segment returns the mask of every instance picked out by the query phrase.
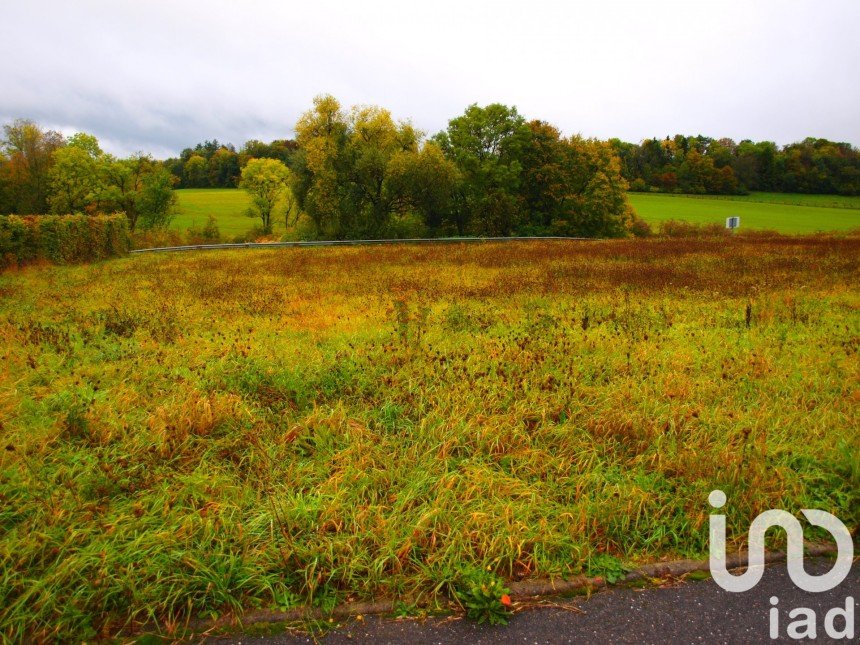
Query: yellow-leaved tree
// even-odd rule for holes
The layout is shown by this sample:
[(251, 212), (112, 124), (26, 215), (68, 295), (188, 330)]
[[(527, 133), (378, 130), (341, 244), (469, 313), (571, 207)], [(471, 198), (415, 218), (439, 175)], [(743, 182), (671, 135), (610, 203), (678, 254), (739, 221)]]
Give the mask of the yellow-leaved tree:
[(300, 207), (313, 221), (318, 237), (367, 238), (423, 233), (423, 213), (430, 208), (445, 208), (445, 191), (449, 191), (457, 170), (440, 153), (434, 144), (422, 143), (423, 134), (406, 121), (396, 122), (388, 110), (375, 106), (355, 106), (347, 114), (332, 96), (319, 96), (314, 101), (314, 107), (300, 117), (295, 128), (299, 149), (293, 158), (292, 190)]
[(272, 230), (272, 218), (276, 205), (289, 189), (290, 173), (289, 169), (278, 159), (251, 159), (241, 171), (240, 187), (245, 189), (251, 198), (251, 215), (261, 217), (263, 234), (270, 234)]

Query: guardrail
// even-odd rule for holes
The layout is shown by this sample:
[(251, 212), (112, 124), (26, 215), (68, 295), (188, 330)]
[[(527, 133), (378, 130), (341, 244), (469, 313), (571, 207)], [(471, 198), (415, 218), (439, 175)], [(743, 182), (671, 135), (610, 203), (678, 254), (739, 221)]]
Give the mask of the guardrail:
[(169, 252), (203, 250), (236, 249), (254, 248), (258, 249), (292, 247), (358, 246), (369, 245), (417, 244), (438, 243), (512, 242), (517, 241), (595, 241), (602, 238), (569, 237), (559, 236), (547, 236), (543, 237), (458, 237), (436, 238), (386, 239), (358, 240), (300, 241), (288, 242), (260, 242), (212, 244), (146, 248), (131, 250), (130, 253), (134, 254), (160, 252)]

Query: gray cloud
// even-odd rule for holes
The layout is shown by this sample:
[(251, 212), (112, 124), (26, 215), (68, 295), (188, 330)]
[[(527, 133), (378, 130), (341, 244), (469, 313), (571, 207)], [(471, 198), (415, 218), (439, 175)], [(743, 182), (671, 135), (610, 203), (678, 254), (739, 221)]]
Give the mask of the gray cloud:
[(51, 127), (92, 132), (113, 152), (147, 151), (163, 157), (207, 138), (240, 145), (247, 139), (291, 136), (293, 123), (317, 93), (332, 93), (345, 104), (379, 103), (432, 134), (472, 102), (515, 104), (526, 117), (547, 119), (569, 133), (636, 140), (679, 132), (791, 142), (810, 135), (860, 144), (860, 89), (855, 68), (860, 56), (860, 4), (855, 1), (669, 2), (469, 2), (445, 0), (419, 5), (400, 2), (207, 2), (31, 1), (5, 6), (0, 24), (0, 121), (26, 116)]

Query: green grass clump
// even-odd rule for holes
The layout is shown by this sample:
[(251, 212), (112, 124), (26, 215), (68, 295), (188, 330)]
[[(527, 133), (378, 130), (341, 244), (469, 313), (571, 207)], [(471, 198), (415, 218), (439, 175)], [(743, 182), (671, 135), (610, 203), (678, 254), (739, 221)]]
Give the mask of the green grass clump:
[(453, 585), (453, 595), (465, 610), (468, 617), (480, 623), (487, 622), (492, 625), (500, 624), (505, 626), (509, 617), (511, 602), (509, 591), (499, 577), (488, 570), (472, 567), (462, 572)]
[(464, 593), (486, 619), (497, 619), (502, 586), (474, 596), (478, 570), (497, 580), (588, 574), (616, 578), (638, 561), (707, 554), (708, 492), (726, 490), (730, 541), (741, 544), (752, 517), (768, 508), (828, 510), (856, 528), (860, 506), (858, 340), (860, 336), (860, 238), (761, 236), (714, 239), (295, 249), (140, 256), (78, 267), (35, 267), (0, 275), (0, 632), (9, 640), (89, 639), (150, 630), (176, 638), (189, 618), (307, 605), (328, 609), (346, 598), (442, 599)]

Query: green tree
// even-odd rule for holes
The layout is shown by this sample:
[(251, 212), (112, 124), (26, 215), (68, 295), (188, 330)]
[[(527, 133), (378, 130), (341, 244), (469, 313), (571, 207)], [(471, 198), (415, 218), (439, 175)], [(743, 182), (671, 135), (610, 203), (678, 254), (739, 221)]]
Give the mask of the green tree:
[(420, 134), (408, 123), (395, 123), (389, 111), (375, 106), (353, 107), (349, 120), (345, 151), (346, 166), (342, 175), (346, 209), (341, 212), (342, 231), (346, 236), (373, 237), (383, 233), (392, 215), (405, 212), (411, 205), (410, 187), (393, 179), (417, 156)]
[(77, 132), (69, 137), (66, 142), (67, 146), (79, 149), (88, 154), (91, 158), (96, 159), (101, 158), (104, 154), (96, 136), (83, 132)]
[(258, 140), (250, 140), (245, 143), (239, 153), (240, 165), (244, 165), (249, 160), (253, 158), (267, 158), (280, 160), (289, 167), (292, 161), (292, 155), (298, 149), (298, 145), (296, 141), (287, 139), (274, 140), (268, 144)]
[(251, 159), (241, 171), (240, 186), (248, 192), (252, 200), (252, 212), (261, 218), (264, 233), (268, 234), (272, 233), (272, 215), (278, 201), (288, 189), (290, 177), (290, 171), (281, 161), (270, 159)]
[(519, 225), (522, 206), (520, 187), (523, 150), (529, 139), (529, 129), (515, 108), (493, 103), (483, 108), (473, 104), (466, 109), (464, 114), (449, 121), (447, 130), (437, 135), (435, 139), (447, 157), (456, 164), (462, 179), (454, 204), (455, 221), (460, 234), (470, 231), (488, 235), (510, 235)]
[(50, 184), (49, 204), (51, 212), (59, 214), (82, 212), (92, 205), (101, 187), (101, 179), (99, 165), (104, 155), (95, 136), (84, 133), (77, 133), (69, 138), (65, 147), (59, 148), (53, 152), (53, 164), (49, 172)]
[(694, 149), (689, 152), (678, 168), (678, 180), (681, 187), (684, 192), (695, 193), (706, 193), (713, 182), (712, 178), (715, 172), (713, 160), (703, 155), (697, 150)]
[(393, 158), (390, 166), (389, 189), (392, 193), (403, 195), (431, 233), (448, 235), (458, 232), (452, 208), (455, 197), (460, 188), (461, 176), (455, 164), (445, 157), (439, 146), (434, 141), (426, 141), (417, 154), (400, 154)]
[(718, 169), (722, 169), (723, 167), (730, 166), (736, 155), (737, 145), (731, 138), (723, 138), (718, 140), (712, 141), (707, 150), (707, 155), (713, 160), (714, 166)]
[(175, 214), (176, 197), (173, 191), (174, 179), (168, 170), (155, 163), (143, 177), (135, 202), (136, 207), (139, 213), (141, 226), (146, 229), (168, 227)]
[(541, 121), (532, 121), (528, 124), (530, 132), (528, 143), (524, 146), (522, 158), (523, 169), (522, 188), (521, 193), (527, 218), (526, 225), (542, 232), (546, 232), (554, 220), (564, 217), (567, 201), (571, 192), (572, 156), (571, 147), (562, 138), (558, 129), (548, 123)]
[(562, 221), (561, 229), (577, 235), (592, 237), (621, 237), (627, 235), (634, 221), (634, 213), (627, 201), (625, 191), (626, 184), (620, 176), (620, 172), (610, 165), (609, 172), (599, 171), (595, 173), (586, 185), (581, 197), (572, 201), (577, 206), (571, 209), (571, 217), (566, 221)]
[(208, 186), (208, 163), (206, 158), (198, 154), (193, 154), (185, 163), (183, 169), (184, 185), (193, 188), (201, 188)]
[(83, 149), (72, 147), (57, 149), (53, 154), (54, 162), (49, 172), (50, 184), (49, 204), (51, 213), (63, 214), (83, 212), (92, 199), (98, 184), (99, 176), (96, 160), (92, 159)]
[(138, 154), (125, 159), (118, 159), (106, 154), (100, 164), (101, 188), (97, 198), (98, 209), (105, 212), (124, 212), (129, 220), (129, 227), (133, 232), (139, 226), (144, 229), (168, 225), (174, 213), (176, 198), (173, 192), (173, 178), (165, 167), (148, 156)]

